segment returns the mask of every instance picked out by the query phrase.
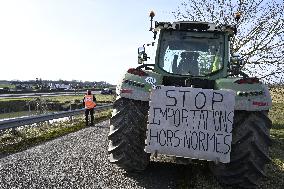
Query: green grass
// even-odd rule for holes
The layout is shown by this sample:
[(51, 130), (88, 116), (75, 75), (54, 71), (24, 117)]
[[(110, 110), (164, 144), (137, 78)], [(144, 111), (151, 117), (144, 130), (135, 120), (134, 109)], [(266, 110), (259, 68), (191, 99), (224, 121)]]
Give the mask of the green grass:
[(37, 98), (33, 98), (29, 97), (30, 98), (0, 98), (0, 102), (15, 101), (31, 101), (36, 99)]
[(272, 145), (270, 149), (270, 156), (272, 161), (271, 162), (267, 167), (266, 172), (267, 178), (265, 178), (261, 184), (262, 189), (263, 188), (280, 188), (284, 186), (284, 179), (283, 181), (284, 175), (284, 103), (273, 103), (272, 109), (270, 110), (269, 115), (270, 119), (271, 119), (273, 124), (270, 133), (272, 140)]
[[(72, 95), (70, 96), (61, 96), (47, 97), (43, 97), (41, 98), (49, 101), (51, 101), (66, 102), (71, 101), (78, 100), (82, 101), (83, 99), (83, 95)], [(105, 95), (97, 94), (99, 95), (95, 95), (97, 102), (113, 102), (114, 98), (114, 95)]]
[(271, 88), (270, 91), (270, 93), (272, 97), (273, 102), (276, 103), (284, 103), (284, 97), (283, 99), (284, 95), (284, 88)]
[(7, 84), (0, 84), (0, 88), (9, 87), (7, 88), (14, 89), (15, 87), (15, 85)]
[(32, 112), (26, 111), (20, 111), (20, 112), (4, 113), (0, 114), (0, 119), (11, 118), (19, 117), (24, 116), (34, 115), (38, 113), (35, 111), (30, 111)]
[[(53, 111), (68, 110), (70, 109), (70, 107), (73, 109), (83, 108), (82, 99), (83, 101), (83, 95), (78, 96), (72, 95), (67, 95), (69, 96), (64, 96), (44, 97), (40, 97), (38, 100), (38, 97), (20, 98), (0, 98), (0, 112), (6, 113), (13, 112), (28, 111), (28, 109), (33, 110)], [(100, 94), (96, 95), (97, 100), (97, 104), (100, 105), (107, 103), (111, 103), (115, 100), (115, 95), (103, 95)]]

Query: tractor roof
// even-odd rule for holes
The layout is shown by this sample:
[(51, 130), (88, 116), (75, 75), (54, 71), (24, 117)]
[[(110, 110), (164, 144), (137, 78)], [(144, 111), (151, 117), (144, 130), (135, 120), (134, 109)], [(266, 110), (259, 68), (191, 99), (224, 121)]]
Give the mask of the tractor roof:
[(233, 27), (229, 25), (225, 25), (217, 26), (216, 24), (212, 23), (205, 22), (189, 21), (180, 21), (176, 22), (172, 22), (174, 23), (166, 22), (155, 22), (155, 29), (153, 30), (157, 31), (163, 29), (188, 31), (221, 31), (225, 32), (234, 33), (234, 29)]

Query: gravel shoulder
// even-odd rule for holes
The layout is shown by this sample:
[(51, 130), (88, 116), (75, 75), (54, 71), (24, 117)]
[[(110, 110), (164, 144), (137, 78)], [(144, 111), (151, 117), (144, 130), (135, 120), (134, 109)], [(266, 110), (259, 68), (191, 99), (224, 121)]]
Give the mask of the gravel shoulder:
[(0, 159), (0, 188), (177, 188), (177, 181), (183, 177), (179, 178), (180, 174), (180, 166), (169, 163), (159, 163), (153, 162), (145, 172), (137, 174), (129, 174), (109, 163), (107, 157), (107, 138), (109, 122), (105, 121), (94, 126), (72, 133), (21, 152)]
[[(157, 189), (171, 188), (184, 189), (188, 188), (197, 189), (213, 189), (232, 188), (226, 186), (222, 187), (213, 176), (210, 172), (205, 162), (186, 165), (175, 164), (171, 158), (159, 155), (157, 159), (152, 159), (147, 169), (143, 172), (129, 174), (116, 166), (109, 163), (107, 151), (108, 144), (107, 137), (109, 130), (109, 121), (105, 121), (95, 125), (94, 127), (88, 127), (78, 131), (30, 148), (24, 151), (0, 158), (0, 188), (65, 188), (93, 188), (97, 189), (120, 188), (131, 188), (138, 189), (142, 188)], [(274, 163), (268, 165), (268, 176), (261, 184), (259, 188), (283, 188), (283, 170), (278, 170), (279, 166)], [(276, 148), (280, 148), (274, 144), (272, 149)]]

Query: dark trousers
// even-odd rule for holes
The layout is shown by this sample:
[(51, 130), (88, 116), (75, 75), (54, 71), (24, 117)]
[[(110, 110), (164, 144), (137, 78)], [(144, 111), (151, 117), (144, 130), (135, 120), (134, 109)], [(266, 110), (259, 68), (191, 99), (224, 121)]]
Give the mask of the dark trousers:
[(94, 123), (94, 108), (90, 109), (85, 109), (85, 114), (86, 126), (88, 126), (88, 116), (90, 113), (91, 119), (91, 125), (95, 124)]

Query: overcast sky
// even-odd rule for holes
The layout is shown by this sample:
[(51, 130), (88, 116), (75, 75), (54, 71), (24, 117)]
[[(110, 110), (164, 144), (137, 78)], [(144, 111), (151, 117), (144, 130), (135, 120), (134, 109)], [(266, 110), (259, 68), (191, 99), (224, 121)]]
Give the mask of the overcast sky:
[(179, 4), (180, 0), (145, 0), (141, 1), (131, 0), (20, 0), (0, 0), (0, 63), (1, 67), (0, 80), (11, 80), (15, 79), (24, 80), (28, 80), (38, 78), (45, 80), (56, 80), (60, 79), (67, 80), (100, 81), (101, 80), (116, 84), (122, 75), (128, 68), (137, 66), (137, 47), (142, 45), (146, 42), (152, 41), (152, 34), (148, 31), (150, 26), (148, 14), (151, 9), (155, 10), (156, 14), (155, 20), (166, 21), (173, 21), (173, 17), (171, 12), (175, 10)]

